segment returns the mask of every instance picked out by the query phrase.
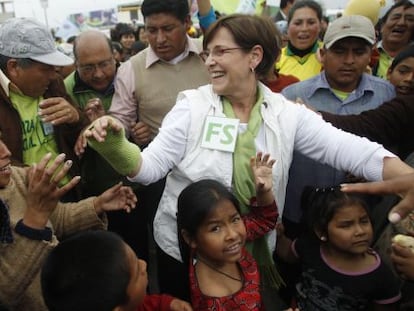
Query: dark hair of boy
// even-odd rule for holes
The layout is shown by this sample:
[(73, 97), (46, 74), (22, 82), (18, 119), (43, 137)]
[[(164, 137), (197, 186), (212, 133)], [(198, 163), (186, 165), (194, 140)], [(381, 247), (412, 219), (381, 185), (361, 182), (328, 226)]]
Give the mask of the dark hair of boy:
[[(100, 231), (90, 231), (72, 236), (57, 245), (46, 260), (41, 273), (41, 283), (44, 300), (50, 311), (89, 311), (93, 310), (106, 311), (112, 311), (116, 306), (125, 304), (127, 300), (127, 289), (130, 279), (128, 263), (126, 255), (125, 244), (121, 238), (114, 232)], [(66, 269), (59, 269), (62, 265)]]

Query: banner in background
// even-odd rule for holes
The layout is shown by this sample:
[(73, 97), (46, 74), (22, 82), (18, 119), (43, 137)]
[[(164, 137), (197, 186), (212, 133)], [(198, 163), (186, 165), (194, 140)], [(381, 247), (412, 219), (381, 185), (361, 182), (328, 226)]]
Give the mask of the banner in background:
[(254, 14), (256, 10), (256, 0), (239, 0), (239, 3), (237, 9), (236, 7), (236, 12), (239, 13), (250, 14)]
[(92, 29), (97, 29), (108, 28), (114, 26), (117, 22), (116, 8), (111, 8), (113, 9), (97, 10), (88, 12), (72, 14), (67, 17), (67, 18), (57, 30), (54, 36), (60, 37), (65, 40), (70, 37), (76, 35), (85, 30)]
[[(212, 6), (213, 4), (214, 9), (221, 13), (228, 14), (234, 13), (236, 12), (250, 14), (261, 14), (263, 7), (265, 4), (266, 0), (211, 0)], [(256, 9), (252, 9), (253, 6)]]

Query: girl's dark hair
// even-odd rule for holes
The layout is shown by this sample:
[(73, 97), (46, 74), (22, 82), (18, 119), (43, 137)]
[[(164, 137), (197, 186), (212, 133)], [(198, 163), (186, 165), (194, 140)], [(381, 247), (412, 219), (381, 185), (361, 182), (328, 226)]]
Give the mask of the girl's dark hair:
[(189, 14), (189, 5), (188, 0), (144, 0), (141, 7), (141, 11), (145, 20), (149, 16), (153, 14), (163, 13), (172, 15), (182, 22), (184, 22)]
[(256, 67), (255, 71), (260, 79), (264, 78), (274, 64), (280, 52), (280, 48), (278, 42), (278, 32), (275, 25), (270, 19), (253, 15), (237, 14), (232, 14), (219, 18), (214, 24), (210, 26), (204, 36), (203, 45), (203, 49), (206, 49), (208, 43), (212, 41), (217, 32), (222, 28), (226, 28), (233, 36), (236, 44), (246, 51), (250, 51), (255, 45), (261, 46), (263, 50), (263, 58), (259, 65)]
[(289, 25), (291, 21), (296, 10), (303, 8), (309, 8), (313, 10), (316, 14), (318, 18), (319, 21), (321, 21), (323, 16), (323, 12), (322, 8), (319, 3), (316, 2), (312, 0), (300, 0), (302, 1), (297, 0), (290, 9), (287, 17), (288, 23)]
[(187, 266), (190, 258), (190, 247), (185, 241), (182, 235), (182, 230), (186, 231), (190, 237), (194, 238), (200, 226), (212, 210), (216, 207), (219, 202), (227, 200), (231, 202), (234, 205), (238, 212), (240, 212), (239, 204), (236, 198), (228, 188), (218, 181), (209, 179), (205, 179), (193, 183), (186, 187), (180, 194), (178, 198), (177, 217), (177, 231), (181, 256), (183, 261)]
[(308, 232), (313, 234), (317, 231), (326, 234), (329, 223), (338, 209), (350, 205), (359, 205), (363, 207), (369, 215), (369, 208), (366, 202), (366, 197), (358, 194), (348, 194), (341, 191), (339, 186), (322, 188), (308, 186), (303, 189), (301, 200), (301, 205), (303, 212), (304, 221), (307, 226)]
[(389, 68), (390, 71), (393, 71), (397, 65), (406, 59), (412, 57), (414, 57), (414, 46), (411, 45), (403, 50), (399, 53), (397, 54)]
[(88, 231), (74, 235), (63, 241), (53, 249), (45, 262), (41, 272), (41, 279), (42, 291), (45, 302), (50, 311), (88, 311), (92, 310), (111, 311), (117, 306), (125, 304), (128, 300), (127, 289), (130, 279), (130, 274), (124, 241), (116, 233), (100, 230), (98, 231)]

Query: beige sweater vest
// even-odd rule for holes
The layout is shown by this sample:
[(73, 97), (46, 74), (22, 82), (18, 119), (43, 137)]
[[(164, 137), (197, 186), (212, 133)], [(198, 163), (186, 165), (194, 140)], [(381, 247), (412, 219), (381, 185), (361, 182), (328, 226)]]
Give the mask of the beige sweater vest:
[(138, 107), (137, 110), (139, 120), (145, 123), (149, 126), (154, 137), (156, 136), (161, 125), (162, 120), (175, 104), (179, 92), (188, 89), (193, 89), (205, 84), (209, 83), (209, 77), (207, 71), (203, 62), (199, 56), (191, 52), (185, 59), (176, 64), (169, 64), (159, 60), (148, 68), (144, 67), (148, 49), (140, 53), (130, 59), (134, 70), (135, 78), (135, 95)]

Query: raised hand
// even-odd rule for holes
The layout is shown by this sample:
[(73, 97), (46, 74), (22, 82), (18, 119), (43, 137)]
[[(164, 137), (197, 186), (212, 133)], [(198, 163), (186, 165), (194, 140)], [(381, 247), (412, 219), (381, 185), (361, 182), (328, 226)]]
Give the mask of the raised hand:
[(137, 198), (132, 190), (129, 186), (123, 186), (121, 182), (116, 185), (110, 188), (103, 193), (94, 200), (94, 204), (97, 214), (100, 214), (105, 211), (124, 210), (129, 213), (133, 209), (135, 208), (137, 202)]
[(49, 153), (42, 158), (42, 159), (39, 163), (32, 166), (28, 172), (28, 179), (27, 208), (23, 220), (26, 225), (35, 229), (44, 229), (51, 213), (54, 211), (60, 198), (70, 190), (79, 182), (80, 178), (81, 177), (77, 176), (63, 186), (58, 186), (67, 173), (72, 165), (72, 160), (65, 161), (65, 154), (60, 154), (51, 162), (52, 155)]
[(269, 154), (263, 154), (262, 152), (258, 152), (256, 156), (250, 159), (250, 164), (253, 174), (256, 187), (256, 198), (258, 206), (263, 206), (268, 205), (273, 203), (274, 199), (272, 188), (273, 188), (272, 170), (275, 160), (270, 158)]
[(276, 160), (270, 158), (269, 154), (263, 154), (262, 152), (258, 152), (256, 157), (252, 157), (250, 162), (253, 174), (255, 180), (256, 190), (257, 194), (267, 192), (272, 190), (273, 181), (272, 178), (272, 168)]

